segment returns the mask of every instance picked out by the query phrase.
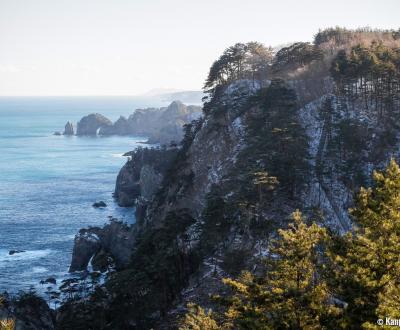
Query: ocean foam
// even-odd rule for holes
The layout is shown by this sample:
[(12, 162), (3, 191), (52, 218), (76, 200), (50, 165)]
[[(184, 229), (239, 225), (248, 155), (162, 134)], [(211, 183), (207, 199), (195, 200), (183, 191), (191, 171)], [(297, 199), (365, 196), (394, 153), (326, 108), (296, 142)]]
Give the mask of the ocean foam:
[(9, 251), (7, 250), (2, 249), (1, 251), (0, 249), (0, 265), (4, 264), (4, 263), (20, 261), (24, 261), (42, 258), (45, 257), (51, 253), (52, 251), (51, 249), (37, 250), (28, 250), (24, 252), (16, 253), (12, 255), (9, 255)]
[(32, 273), (44, 273), (48, 271), (48, 269), (44, 267), (33, 267), (32, 269)]
[(114, 158), (123, 158), (123, 156), (124, 158), (123, 153), (114, 153), (110, 155)]

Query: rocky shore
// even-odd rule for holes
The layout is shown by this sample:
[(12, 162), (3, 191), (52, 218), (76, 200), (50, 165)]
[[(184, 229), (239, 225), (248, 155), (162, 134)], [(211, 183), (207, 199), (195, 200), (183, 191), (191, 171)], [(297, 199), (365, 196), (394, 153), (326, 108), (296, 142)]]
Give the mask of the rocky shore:
[(127, 162), (120, 171), (117, 177), (114, 195), (119, 206), (127, 207), (134, 206), (138, 199), (151, 200), (154, 194), (159, 188), (170, 165), (176, 156), (178, 149), (177, 147), (171, 147), (167, 148), (152, 148), (154, 149), (140, 148), (123, 155), (129, 157)]
[(63, 134), (56, 132), (56, 135), (63, 135), (70, 136), (75, 134), (78, 136), (94, 136), (98, 135), (103, 136), (119, 135), (126, 136), (142, 136), (148, 138), (148, 143), (170, 144), (172, 142), (178, 143), (183, 138), (183, 126), (200, 117), (202, 108), (200, 106), (186, 105), (179, 101), (173, 101), (168, 107), (140, 109), (135, 110), (134, 113), (127, 118), (123, 116), (113, 123), (111, 120), (100, 114), (96, 113), (90, 114), (84, 117), (77, 123), (76, 132), (71, 122), (66, 123)]
[(113, 218), (109, 223), (102, 228), (98, 227), (92, 227), (85, 229), (81, 229), (75, 237), (71, 263), (69, 271), (72, 272), (87, 270), (89, 264), (94, 271), (99, 271), (104, 272), (113, 267), (122, 268), (126, 266), (129, 262), (134, 242), (134, 229), (131, 227)]
[[(9, 319), (15, 321), (15, 330), (51, 330), (56, 329), (56, 312), (49, 308), (48, 304), (45, 301), (34, 294), (28, 292), (20, 295), (18, 299), (12, 298), (7, 295), (0, 297), (0, 320)], [(3, 329), (1, 325), (0, 329)]]

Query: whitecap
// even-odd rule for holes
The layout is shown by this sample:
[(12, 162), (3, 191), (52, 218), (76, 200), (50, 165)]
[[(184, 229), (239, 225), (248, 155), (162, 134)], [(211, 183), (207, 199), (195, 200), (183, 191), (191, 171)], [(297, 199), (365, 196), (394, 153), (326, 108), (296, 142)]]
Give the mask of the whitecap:
[(11, 261), (14, 262), (19, 261), (23, 261), (37, 259), (45, 257), (53, 251), (49, 249), (39, 250), (29, 250), (22, 252), (16, 253), (12, 255), (9, 254), (9, 251), (2, 249), (4, 250), (0, 250), (0, 265)]
[(43, 273), (48, 271), (48, 269), (44, 267), (40, 267), (40, 266), (38, 267), (33, 267), (32, 269), (32, 273)]
[(125, 154), (121, 153), (114, 153), (110, 155), (114, 158), (123, 158), (124, 156), (123, 155)]

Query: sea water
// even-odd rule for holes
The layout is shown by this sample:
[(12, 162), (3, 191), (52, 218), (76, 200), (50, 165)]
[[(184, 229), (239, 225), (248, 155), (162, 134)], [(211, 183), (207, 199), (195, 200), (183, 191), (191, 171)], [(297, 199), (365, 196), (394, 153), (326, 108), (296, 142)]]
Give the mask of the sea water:
[[(136, 108), (148, 106), (161, 106), (151, 101), (129, 97), (0, 97), (0, 292), (6, 291), (13, 293), (35, 286), (40, 292), (39, 282), (49, 277), (60, 279), (66, 276), (71, 259), (74, 236), (80, 228), (91, 226), (101, 226), (108, 221), (108, 216), (113, 216), (129, 223), (134, 223), (134, 210), (130, 208), (119, 208), (112, 197), (118, 172), (126, 160), (121, 155), (140, 146), (145, 137), (70, 137), (53, 135), (54, 130), (62, 131), (67, 120), (76, 123), (82, 116), (96, 112), (115, 120), (121, 115), (129, 116)], [(104, 200), (108, 206), (103, 209), (96, 209), (92, 207), (93, 202)], [(23, 252), (10, 255), (9, 250), (19, 250)]]

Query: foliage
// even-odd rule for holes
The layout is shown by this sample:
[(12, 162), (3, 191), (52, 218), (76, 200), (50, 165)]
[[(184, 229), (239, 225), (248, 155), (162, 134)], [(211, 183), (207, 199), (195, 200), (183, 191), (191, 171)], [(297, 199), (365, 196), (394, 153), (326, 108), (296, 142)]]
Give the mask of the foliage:
[(15, 327), (15, 321), (12, 319), (2, 319), (4, 320), (0, 320), (0, 330), (13, 330)]
[(340, 310), (331, 303), (327, 284), (318, 274), (318, 262), (321, 245), (326, 238), (326, 231), (315, 224), (308, 226), (298, 211), (293, 214), (293, 221), (286, 230), (279, 230), (280, 239), (272, 244), (269, 258), (267, 260), (267, 269), (262, 276), (256, 276), (248, 272), (243, 272), (241, 276), (235, 280), (231, 279), (224, 279), (223, 282), (231, 288), (232, 294), (222, 298), (218, 296), (216, 299), (228, 307), (223, 319), (223, 327), (233, 329), (320, 329), (339, 315)]
[(400, 169), (393, 159), (385, 172), (374, 172), (374, 188), (361, 189), (356, 201), (356, 206), (351, 212), (357, 226), (354, 235), (347, 235), (347, 249), (334, 257), (339, 292), (348, 304), (345, 316), (345, 324), (362, 324), (366, 327), (374, 326), (377, 319), (389, 316), (393, 318), (399, 317), (400, 305), (396, 294), (400, 289), (399, 275), (400, 271), (400, 212)]
[(215, 320), (212, 318), (212, 314), (211, 310), (207, 312), (204, 311), (204, 309), (197, 305), (193, 304), (188, 304), (188, 312), (185, 316), (184, 321), (183, 319), (179, 328), (181, 330), (216, 330), (221, 329), (217, 324)]
[(206, 205), (202, 213), (200, 229), (201, 234), (200, 237), (200, 243), (203, 253), (215, 252), (218, 248), (219, 244), (223, 242), (225, 237), (229, 230), (231, 225), (230, 218), (227, 216), (226, 203), (222, 195), (221, 189), (217, 185), (213, 185), (210, 190), (210, 191), (206, 196)]
[(385, 42), (391, 42), (394, 40), (398, 39), (398, 35), (399, 31), (389, 30), (385, 30), (366, 28), (361, 28), (352, 30), (337, 26), (337, 27), (321, 30), (315, 35), (314, 40), (314, 44), (320, 47), (327, 47), (336, 48), (346, 46), (350, 46), (356, 43), (365, 42), (369, 42), (373, 40)]
[(323, 56), (323, 53), (318, 47), (307, 42), (297, 42), (289, 46), (280, 49), (276, 54), (274, 58), (273, 70), (274, 72), (285, 69), (293, 69), (307, 65), (314, 61), (322, 60)]
[(373, 42), (370, 46), (359, 44), (351, 48), (349, 54), (345, 50), (341, 50), (332, 62), (331, 69), (331, 74), (337, 85), (340, 93), (349, 98), (353, 102), (357, 100), (361, 101), (367, 110), (372, 107), (376, 112), (379, 119), (385, 123), (389, 122), (393, 122), (394, 111), (399, 104), (400, 88), (400, 48), (393, 48), (386, 46), (382, 43)]
[(241, 43), (238, 43), (226, 49), (219, 59), (215, 61), (211, 67), (206, 81), (204, 87), (206, 91), (213, 93), (216, 87), (226, 85), (235, 80), (242, 79), (265, 79), (266, 73), (271, 62), (272, 58), (272, 48), (267, 48), (258, 42), (250, 42), (245, 44)]
[(285, 190), (292, 198), (303, 184), (308, 171), (308, 163), (307, 138), (304, 129), (300, 123), (297, 115), (296, 98), (295, 92), (286, 85), (284, 81), (280, 80), (273, 80), (268, 88), (260, 93), (259, 98), (261, 105), (261, 111), (249, 119), (246, 140), (247, 147), (240, 156), (248, 164), (252, 164), (255, 172), (266, 171), (270, 177), (275, 177), (279, 182), (279, 189)]
[[(7, 319), (0, 319), (0, 330), (14, 330), (15, 326), (15, 320), (10, 318), (5, 318)], [(5, 300), (4, 297), (0, 296), (0, 308), (1, 308)]]
[[(147, 228), (138, 238), (136, 249), (130, 268), (114, 275), (108, 283), (108, 288), (115, 294), (110, 312), (114, 319), (118, 322), (125, 322), (128, 314), (141, 328), (147, 328), (153, 323), (155, 318), (163, 317), (172, 301), (178, 297), (183, 286), (187, 283), (188, 277), (197, 267), (198, 259), (195, 252), (189, 249), (190, 242), (185, 230), (195, 221), (185, 209), (168, 213), (162, 227)], [(122, 316), (119, 320), (116, 315)], [(118, 326), (127, 326), (123, 323)]]

